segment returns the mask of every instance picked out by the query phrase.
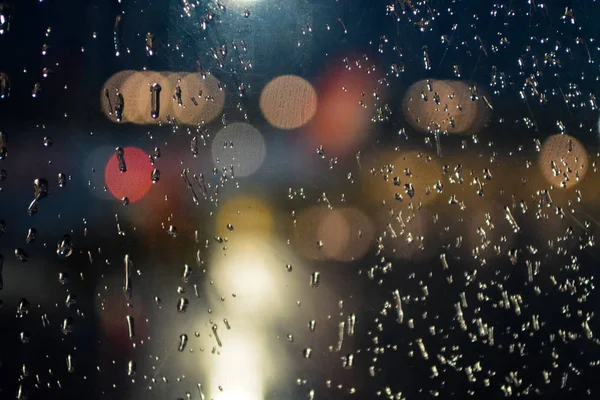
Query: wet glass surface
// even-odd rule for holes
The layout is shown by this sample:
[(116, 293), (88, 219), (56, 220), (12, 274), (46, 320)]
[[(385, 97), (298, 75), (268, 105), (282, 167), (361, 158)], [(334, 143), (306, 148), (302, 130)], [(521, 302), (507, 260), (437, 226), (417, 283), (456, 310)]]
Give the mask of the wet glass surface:
[(0, 387), (0, 399), (336, 399), (597, 398), (598, 351), (595, 276), (600, 255), (595, 239), (600, 219), (600, 193), (597, 166), (600, 123), (597, 101), (599, 55), (597, 21), (600, 5), (597, 1), (235, 0), (0, 0)]

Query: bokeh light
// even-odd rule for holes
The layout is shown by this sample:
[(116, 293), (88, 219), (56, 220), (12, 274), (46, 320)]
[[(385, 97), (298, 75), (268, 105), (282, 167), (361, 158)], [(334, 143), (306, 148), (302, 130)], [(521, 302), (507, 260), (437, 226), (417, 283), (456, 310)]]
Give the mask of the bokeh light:
[(246, 196), (241, 196), (229, 200), (220, 206), (216, 219), (216, 234), (221, 237), (233, 237), (245, 235), (264, 236), (268, 235), (273, 231), (274, 218), (272, 206), (257, 198)]
[[(227, 345), (221, 350), (218, 358), (214, 361), (209, 375), (212, 397), (216, 400), (261, 400), (265, 398), (265, 383), (266, 377), (275, 373), (273, 355), (266, 350), (272, 347), (265, 343), (260, 330), (250, 324), (250, 326), (236, 326), (237, 331), (223, 332)], [(217, 388), (223, 388), (222, 392)], [(239, 323), (239, 319), (234, 320)]]
[(343, 245), (339, 243), (347, 239), (349, 235), (349, 228), (345, 220), (338, 215), (334, 218), (329, 219), (330, 226), (321, 226), (321, 221), (325, 220), (330, 211), (326, 206), (310, 207), (302, 211), (297, 215), (292, 232), (293, 242), (294, 246), (305, 258), (316, 260), (323, 260), (327, 259), (327, 254), (335, 254)]
[(244, 123), (232, 123), (219, 131), (215, 136), (212, 143), (212, 155), (215, 166), (220, 169), (226, 168), (229, 172), (228, 173), (238, 177), (245, 177), (250, 175), (260, 168), (264, 160), (266, 153), (266, 148), (264, 140), (261, 133), (251, 125)]
[[(175, 118), (179, 123), (187, 125), (199, 125), (202, 121), (208, 123), (216, 119), (223, 110), (225, 102), (225, 91), (219, 87), (219, 82), (212, 74), (206, 74), (204, 78), (200, 73), (171, 73), (169, 75), (174, 91), (171, 95), (171, 116)], [(181, 106), (176, 95), (176, 89), (178, 85), (181, 90)]]
[(410, 262), (420, 262), (431, 259), (435, 256), (439, 254), (441, 244), (440, 239), (440, 234), (441, 224), (437, 223), (432, 212), (424, 208), (419, 209), (399, 210), (389, 209), (380, 211), (377, 216), (378, 226), (378, 232), (381, 232), (383, 251), (386, 255), (393, 258), (400, 259)]
[(588, 169), (588, 155), (583, 145), (574, 137), (562, 134), (551, 136), (544, 141), (539, 157), (539, 166), (545, 179), (551, 184), (558, 188), (570, 188), (574, 186), (585, 177)]
[(328, 67), (319, 82), (317, 89), (319, 102), (315, 116), (306, 127), (305, 134), (301, 138), (302, 142), (309, 145), (309, 150), (313, 151), (319, 146), (323, 146), (325, 154), (329, 156), (344, 156), (356, 151), (367, 139), (374, 126), (372, 119), (375, 118), (377, 105), (385, 100), (387, 90), (378, 83), (378, 75), (375, 68), (363, 62), (346, 58), (347, 66), (342, 62)]
[(482, 129), (489, 121), (491, 103), (489, 95), (481, 87), (469, 86), (465, 82), (457, 81), (428, 79), (416, 82), (407, 89), (403, 102), (403, 109), (407, 122), (416, 130), (423, 132), (433, 132), (439, 129), (441, 133), (448, 133), (465, 134), (476, 133)]
[(368, 216), (363, 212), (356, 208), (343, 208), (335, 210), (345, 221), (345, 225), (348, 229), (348, 233), (346, 241), (340, 251), (332, 253), (330, 258), (339, 261), (347, 262), (360, 260), (374, 245), (375, 229)]
[[(173, 93), (173, 88), (169, 81), (160, 72), (144, 71), (137, 71), (124, 82), (120, 90), (124, 100), (123, 113), (123, 121), (139, 124), (154, 124), (160, 121), (166, 121), (167, 110), (170, 102), (169, 93)], [(159, 114), (158, 118), (154, 119), (151, 114), (151, 96), (150, 87), (157, 82), (161, 86)]]
[(90, 152), (87, 155), (80, 171), (83, 180), (90, 191), (96, 198), (104, 200), (114, 200), (114, 196), (108, 190), (106, 183), (105, 169), (107, 161), (115, 154), (115, 147), (107, 146), (101, 146), (95, 148)]
[[(203, 121), (207, 123), (212, 121), (222, 112), (225, 102), (225, 91), (220, 87), (219, 82), (213, 75), (208, 74), (204, 76), (198, 73), (175, 72), (135, 71), (122, 71), (108, 78), (101, 91), (101, 108), (104, 114), (113, 122), (118, 122), (116, 109), (119, 102), (118, 93), (123, 97), (122, 122), (126, 122), (138, 124), (157, 124), (166, 122), (171, 118), (184, 125), (197, 125)], [(159, 96), (159, 113), (158, 118), (153, 118), (151, 114), (151, 98), (150, 87), (155, 83), (159, 84), (161, 88)]]
[(239, 315), (245, 315), (249, 312), (256, 318), (261, 318), (261, 324), (270, 324), (286, 314), (286, 304), (276, 301), (283, 298), (289, 289), (284, 283), (289, 274), (285, 268), (286, 264), (291, 264), (300, 269), (300, 264), (291, 253), (290, 248), (271, 236), (260, 236), (249, 234), (241, 234), (229, 239), (224, 246), (215, 246), (211, 252), (209, 260), (210, 268), (208, 272), (211, 281), (211, 286), (215, 288), (215, 300), (221, 297), (228, 297), (235, 305), (235, 309), (230, 312)]
[(151, 175), (153, 168), (149, 160), (149, 156), (141, 149), (134, 147), (124, 147), (124, 158), (126, 166), (126, 172), (121, 172), (119, 168), (119, 163), (116, 154), (113, 154), (106, 164), (105, 175), (106, 185), (108, 189), (116, 198), (120, 200), (127, 197), (131, 203), (142, 199), (149, 190), (152, 185)]
[(306, 258), (314, 260), (332, 260), (348, 262), (361, 259), (374, 243), (375, 230), (368, 217), (362, 211), (352, 208), (330, 209), (324, 206), (307, 208), (298, 214), (292, 233), (293, 244)]
[(313, 117), (317, 109), (317, 96), (315, 91), (310, 83), (302, 78), (292, 75), (286, 75), (277, 77), (268, 83), (263, 90), (260, 97), (260, 107), (264, 117), (272, 125), (281, 129), (294, 129), (302, 126), (309, 122)]
[(441, 162), (435, 154), (428, 152), (410, 151), (390, 151), (365, 156), (364, 167), (360, 173), (361, 185), (365, 188), (365, 192), (376, 205), (384, 202), (390, 206), (404, 208), (411, 204), (430, 204), (440, 197), (440, 193), (436, 186), (443, 178)]
[(121, 89), (126, 81), (137, 72), (132, 70), (124, 70), (112, 75), (104, 84), (100, 93), (100, 101), (101, 109), (105, 116), (113, 122), (117, 122), (117, 113), (115, 110), (119, 101), (117, 93), (121, 91)]

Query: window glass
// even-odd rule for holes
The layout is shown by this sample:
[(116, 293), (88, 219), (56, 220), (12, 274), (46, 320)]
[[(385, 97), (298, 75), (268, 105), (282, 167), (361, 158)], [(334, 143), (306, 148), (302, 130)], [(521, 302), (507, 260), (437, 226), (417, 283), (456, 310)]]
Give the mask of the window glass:
[(597, 163), (600, 128), (598, 105), (598, 2), (431, 0), (0, 0), (0, 399), (182, 399), (191, 400), (336, 399), (595, 398), (598, 357), (595, 276), (600, 255), (595, 238), (600, 218)]

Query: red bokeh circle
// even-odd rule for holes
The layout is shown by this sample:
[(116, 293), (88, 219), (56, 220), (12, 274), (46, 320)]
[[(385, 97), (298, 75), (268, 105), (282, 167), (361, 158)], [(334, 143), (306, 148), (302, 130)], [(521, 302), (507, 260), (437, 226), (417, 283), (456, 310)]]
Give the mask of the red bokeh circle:
[(151, 175), (153, 170), (148, 154), (136, 147), (124, 147), (124, 158), (126, 166), (126, 172), (120, 172), (116, 153), (107, 161), (105, 172), (105, 179), (107, 187), (111, 194), (119, 200), (126, 196), (131, 203), (137, 201), (144, 197), (152, 185)]

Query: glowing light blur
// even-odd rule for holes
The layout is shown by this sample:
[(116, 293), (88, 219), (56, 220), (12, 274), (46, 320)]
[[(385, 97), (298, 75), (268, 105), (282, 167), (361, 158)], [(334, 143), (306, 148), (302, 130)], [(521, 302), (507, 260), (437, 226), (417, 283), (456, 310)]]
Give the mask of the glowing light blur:
[[(121, 86), (120, 91), (124, 99), (123, 114), (123, 121), (139, 124), (154, 124), (162, 121), (166, 121), (167, 110), (170, 102), (168, 94), (173, 92), (172, 84), (159, 72), (144, 71), (134, 73)], [(157, 82), (161, 87), (159, 117), (155, 119), (151, 117), (151, 96), (150, 87)]]
[[(321, 232), (319, 232), (320, 222), (327, 214), (329, 210), (324, 207), (314, 207), (301, 211), (297, 217), (292, 233), (294, 246), (308, 259), (321, 260), (325, 260), (327, 253), (332, 253), (336, 250), (328, 250), (329, 246), (336, 245), (340, 237), (348, 235), (347, 230), (347, 226), (343, 220), (338, 220), (333, 222), (341, 222), (336, 228), (340, 231), (336, 233), (334, 230), (325, 229), (321, 228)], [(322, 244), (318, 243), (322, 240)]]
[(102, 146), (97, 148), (96, 148), (87, 156), (83, 166), (80, 171), (83, 179), (86, 185), (93, 195), (98, 198), (104, 200), (114, 200), (114, 195), (108, 191), (106, 186), (105, 167), (107, 162), (115, 152), (115, 148), (108, 146)]
[(281, 129), (294, 129), (304, 125), (312, 119), (317, 109), (317, 95), (311, 84), (305, 80), (297, 76), (289, 75), (284, 75), (276, 78), (269, 82), (263, 90), (260, 97), (260, 108), (265, 118), (272, 125)]
[(333, 254), (332, 258), (339, 261), (343, 261), (347, 262), (351, 261), (360, 260), (370, 249), (374, 244), (375, 229), (368, 216), (360, 210), (353, 208), (345, 208), (337, 210), (345, 220), (348, 230), (348, 239), (341, 251)]
[(128, 198), (131, 203), (139, 200), (145, 196), (152, 186), (151, 175), (153, 168), (149, 161), (148, 154), (138, 148), (132, 147), (124, 147), (124, 157), (127, 169), (126, 172), (120, 172), (116, 155), (114, 153), (106, 164), (105, 173), (106, 186), (113, 196), (120, 200), (124, 197)]
[(249, 233), (231, 236), (226, 245), (226, 249), (214, 246), (210, 256), (208, 273), (211, 283), (209, 293), (214, 309), (212, 318), (216, 321), (215, 313), (227, 319), (231, 329), (219, 323), (218, 334), (223, 345), (219, 349), (219, 357), (211, 358), (208, 372), (210, 396), (216, 399), (236, 399), (261, 400), (266, 398), (265, 392), (283, 380), (291, 378), (293, 363), (285, 351), (285, 342), (274, 341), (279, 332), (277, 327), (281, 324), (296, 321), (298, 315), (290, 316), (289, 308), (295, 300), (293, 293), (298, 290), (298, 278), (287, 271), (285, 264), (294, 265), (295, 274), (301, 273), (303, 266), (294, 256), (287, 245), (277, 238)]
[(117, 114), (115, 110), (119, 100), (117, 94), (121, 89), (127, 80), (136, 73), (136, 71), (130, 70), (124, 70), (112, 75), (104, 84), (100, 94), (100, 99), (101, 109), (105, 116), (113, 122), (117, 122)]
[[(264, 331), (260, 331), (255, 327), (249, 326), (241, 327), (236, 325), (236, 330), (226, 332), (226, 346), (221, 349), (219, 356), (215, 360), (211, 360), (210, 378), (211, 398), (218, 400), (263, 400), (265, 396), (265, 386), (266, 375), (273, 374), (274, 364), (271, 356), (267, 350), (269, 348), (268, 341), (264, 337)], [(217, 387), (222, 387), (223, 391), (218, 390)], [(239, 319), (234, 320), (239, 323)]]
[[(172, 116), (180, 123), (190, 125), (196, 125), (203, 121), (207, 123), (212, 121), (218, 117), (222, 111), (225, 103), (225, 91), (219, 88), (219, 81), (212, 75), (207, 75), (204, 79), (199, 73), (170, 73), (174, 92), (168, 96), (176, 98), (169, 99), (171, 104), (170, 111)], [(181, 105), (179, 105), (176, 93), (177, 85), (181, 90)]]
[(586, 175), (588, 168), (588, 155), (583, 145), (575, 138), (571, 136), (558, 134), (551, 136), (544, 141), (539, 158), (539, 167), (545, 179), (551, 184), (558, 188), (571, 188), (579, 183)]
[(251, 125), (244, 123), (233, 123), (219, 131), (213, 139), (212, 148), (212, 155), (215, 166), (220, 169), (225, 168), (231, 173), (230, 169), (233, 167), (233, 175), (240, 177), (248, 176), (255, 172), (263, 163), (266, 153), (266, 148), (264, 140), (261, 133)]
[(279, 301), (289, 290), (284, 283), (288, 273), (285, 268), (286, 264), (293, 264), (299, 267), (299, 263), (291, 253), (288, 247), (271, 237), (244, 234), (230, 237), (225, 247), (215, 247), (211, 253), (209, 275), (213, 282), (212, 285), (216, 290), (215, 296), (227, 296), (232, 304), (227, 306), (235, 307), (235, 312), (244, 315), (249, 312), (255, 318), (259, 318), (265, 323), (269, 323), (285, 314), (288, 309), (286, 304)]
[(358, 149), (367, 139), (371, 130), (375, 126), (372, 121), (376, 114), (376, 108), (383, 102), (387, 92), (385, 87), (380, 87), (378, 80), (378, 75), (375, 68), (367, 65), (369, 61), (362, 60), (348, 60), (347, 67), (341, 62), (328, 68), (322, 77), (317, 88), (319, 103), (315, 116), (307, 126), (301, 140), (310, 146), (308, 150), (313, 151), (321, 144), (327, 156), (340, 156), (347, 155)]
[[(384, 201), (394, 207), (404, 208), (411, 204), (430, 204), (440, 197), (440, 193), (435, 187), (436, 183), (442, 180), (442, 166), (437, 156), (427, 152), (409, 151), (405, 152), (388, 152), (365, 157), (365, 165), (369, 168), (363, 168), (361, 175), (361, 181), (370, 197), (376, 204), (380, 204)], [(369, 173), (371, 168), (375, 168), (376, 174)]]
[[(213, 120), (222, 112), (225, 102), (225, 93), (219, 86), (218, 80), (213, 75), (207, 75), (204, 79), (200, 74), (181, 72), (127, 71), (122, 71), (108, 78), (101, 91), (101, 107), (104, 114), (113, 122), (118, 122), (116, 108), (119, 103), (119, 92), (122, 97), (123, 108), (121, 121), (138, 124), (157, 124), (167, 122), (169, 118), (173, 118), (179, 123), (189, 125), (196, 125), (203, 121), (207, 123)], [(150, 87), (155, 83), (160, 85), (160, 103), (158, 119), (151, 116), (151, 98)]]
[(360, 211), (352, 208), (335, 209), (331, 210), (326, 207), (312, 207), (303, 211), (298, 215), (296, 224), (292, 233), (295, 247), (307, 258), (315, 260), (323, 260), (327, 259), (347, 262), (360, 259), (374, 243), (374, 229), (368, 217)]
[(489, 121), (491, 103), (489, 95), (481, 88), (469, 87), (466, 83), (458, 81), (446, 81), (429, 79), (419, 81), (413, 84), (408, 88), (403, 101), (403, 109), (407, 122), (415, 129), (422, 132), (433, 132), (439, 129), (441, 133), (469, 134), (479, 132)]
[(218, 214), (216, 218), (216, 234), (221, 237), (238, 236), (246, 234), (255, 235), (269, 235), (272, 231), (274, 218), (271, 206), (258, 199), (252, 197), (242, 196), (230, 200), (220, 206)]
[(430, 259), (439, 254), (440, 239), (437, 225), (434, 225), (434, 218), (432, 212), (423, 208), (423, 209), (404, 211), (387, 210), (380, 212), (377, 219), (378, 223), (378, 227), (382, 233), (383, 253), (391, 257), (402, 259), (406, 261), (419, 262)]

